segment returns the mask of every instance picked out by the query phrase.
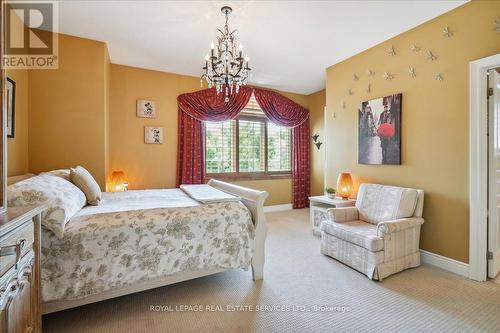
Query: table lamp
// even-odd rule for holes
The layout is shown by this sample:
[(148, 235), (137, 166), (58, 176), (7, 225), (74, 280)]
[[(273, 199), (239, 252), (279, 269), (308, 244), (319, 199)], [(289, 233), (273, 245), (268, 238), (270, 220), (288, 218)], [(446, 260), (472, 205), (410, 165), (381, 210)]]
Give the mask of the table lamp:
[(128, 181), (126, 176), (124, 172), (122, 171), (114, 171), (112, 172), (111, 181), (111, 192), (127, 191), (128, 189)]
[(352, 193), (353, 191), (353, 184), (352, 180), (351, 175), (350, 173), (340, 173), (338, 177), (337, 184), (337, 193), (343, 200), (347, 200)]

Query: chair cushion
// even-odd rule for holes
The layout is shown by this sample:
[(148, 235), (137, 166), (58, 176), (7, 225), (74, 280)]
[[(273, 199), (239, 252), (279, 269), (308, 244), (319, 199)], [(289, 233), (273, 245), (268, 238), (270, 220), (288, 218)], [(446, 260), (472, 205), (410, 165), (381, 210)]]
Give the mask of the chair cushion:
[(340, 223), (336, 223), (331, 221), (322, 221), (321, 230), (328, 234), (357, 245), (374, 252), (383, 250), (384, 246), (383, 238), (377, 236), (377, 226), (373, 224), (368, 223), (358, 220), (352, 221)]
[(358, 209), (360, 220), (374, 224), (384, 221), (399, 219), (413, 216), (418, 198), (418, 191), (414, 189), (374, 184), (361, 184), (358, 194), (356, 205)]

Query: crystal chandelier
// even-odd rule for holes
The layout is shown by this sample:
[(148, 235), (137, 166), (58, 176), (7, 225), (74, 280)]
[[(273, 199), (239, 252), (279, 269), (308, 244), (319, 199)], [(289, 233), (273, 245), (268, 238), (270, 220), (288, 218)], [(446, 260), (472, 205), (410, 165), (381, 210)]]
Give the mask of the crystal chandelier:
[(205, 60), (204, 73), (201, 77), (201, 82), (205, 79), (208, 84), (209, 88), (215, 86), (217, 93), (225, 92), (225, 101), (229, 101), (229, 97), (234, 91), (238, 93), (241, 85), (245, 85), (247, 80), (250, 69), (248, 65), (249, 59), (247, 55), (242, 56), (242, 44), (238, 45), (237, 30), (229, 31), (228, 24), (228, 17), (232, 11), (232, 7), (225, 6), (220, 9), (225, 16), (225, 24), (223, 30), (217, 29), (220, 34), (215, 45), (212, 41), (210, 53), (206, 55)]

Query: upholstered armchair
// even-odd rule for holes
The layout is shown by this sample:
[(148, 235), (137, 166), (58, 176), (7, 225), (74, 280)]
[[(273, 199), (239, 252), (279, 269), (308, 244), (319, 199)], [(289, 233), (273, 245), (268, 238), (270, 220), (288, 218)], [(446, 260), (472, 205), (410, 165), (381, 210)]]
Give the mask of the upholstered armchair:
[(367, 275), (370, 279), (379, 280), (408, 268), (420, 266), (419, 240), (421, 226), (424, 222), (422, 215), (424, 195), (423, 190), (373, 184), (362, 184), (359, 189), (355, 207), (332, 208), (328, 210), (328, 220), (323, 221), (321, 225), (321, 253), (334, 258)]

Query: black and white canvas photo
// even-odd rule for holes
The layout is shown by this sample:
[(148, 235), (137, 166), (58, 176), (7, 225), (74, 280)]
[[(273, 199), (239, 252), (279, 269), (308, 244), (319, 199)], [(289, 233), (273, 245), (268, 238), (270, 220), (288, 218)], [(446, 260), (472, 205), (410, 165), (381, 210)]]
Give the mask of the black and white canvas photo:
[(156, 106), (154, 101), (150, 100), (144, 100), (140, 99), (138, 100), (137, 101), (137, 117), (146, 118), (156, 118)]
[(396, 94), (362, 102), (358, 113), (359, 120), (358, 149), (358, 163), (365, 164), (401, 165), (401, 124), (402, 94)]
[(6, 95), (5, 106), (6, 110), (5, 114), (7, 118), (6, 127), (7, 137), (14, 138), (15, 122), (15, 82), (9, 78), (7, 78), (6, 85)]
[(163, 127), (152, 127), (146, 126), (145, 129), (145, 143), (152, 144), (159, 144), (163, 143)]

